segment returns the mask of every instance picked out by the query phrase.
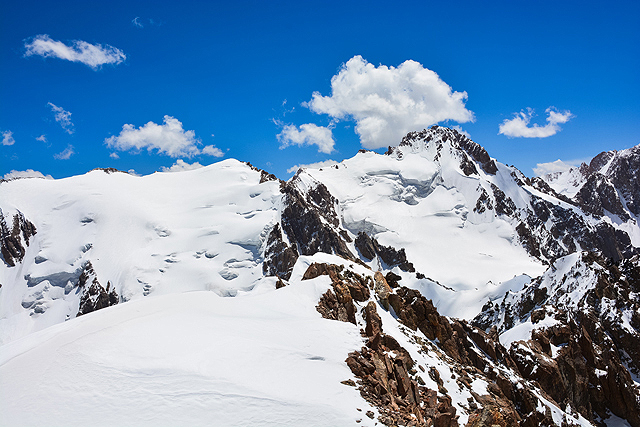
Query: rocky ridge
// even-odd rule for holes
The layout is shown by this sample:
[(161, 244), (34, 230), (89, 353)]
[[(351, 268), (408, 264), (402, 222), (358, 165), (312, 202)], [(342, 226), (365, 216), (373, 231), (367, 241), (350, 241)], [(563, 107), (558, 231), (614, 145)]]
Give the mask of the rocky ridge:
[(599, 154), (591, 160), (588, 164), (584, 163), (579, 167), (565, 172), (548, 174), (542, 177), (556, 192), (569, 196), (571, 200), (586, 212), (598, 218), (608, 215), (613, 215), (623, 222), (637, 222), (637, 217), (640, 213), (640, 145), (621, 151), (606, 151)]
[[(347, 356), (346, 362), (356, 379), (346, 379), (343, 384), (357, 387), (364, 399), (373, 404), (379, 411), (378, 419), (383, 425), (432, 426), (458, 426), (461, 413), (467, 426), (521, 426), (556, 425), (550, 411), (558, 411), (558, 405), (547, 393), (521, 376), (518, 365), (499, 342), (495, 329), (488, 334), (465, 322), (440, 316), (433, 304), (418, 292), (402, 286), (392, 289), (380, 272), (361, 276), (342, 265), (310, 264), (302, 280), (310, 280), (322, 275), (330, 276), (332, 286), (319, 301), (317, 310), (324, 318), (354, 323), (360, 326), (365, 346)], [(394, 313), (402, 326), (392, 334), (386, 333), (381, 316), (383, 312)], [(571, 425), (580, 417), (570, 411), (563, 416), (564, 425)], [(469, 396), (464, 404), (452, 399), (452, 394), (462, 393)], [(398, 332), (411, 343), (411, 347), (405, 347), (398, 342)], [(448, 367), (443, 370), (443, 361)]]
[(640, 265), (636, 256), (616, 264), (590, 251), (562, 258), (552, 265), (547, 273), (528, 284), (519, 292), (506, 294), (501, 300), (489, 301), (472, 323), (485, 330), (492, 329), (502, 334), (503, 339), (510, 342), (508, 353), (515, 362), (523, 377), (536, 382), (564, 408), (570, 407), (598, 425), (612, 414), (624, 419), (632, 426), (640, 426), (640, 385), (637, 381), (639, 371), (640, 349)]
[[(474, 208), (475, 212), (493, 211), (497, 217), (508, 218), (517, 233), (520, 243), (533, 256), (547, 263), (580, 249), (600, 251), (604, 256), (618, 261), (635, 254), (639, 251), (632, 243), (628, 232), (601, 218), (604, 209), (612, 209), (620, 214), (622, 219), (628, 219), (613, 183), (603, 181), (604, 177), (598, 172), (592, 172), (582, 190), (571, 200), (555, 191), (542, 179), (529, 179), (514, 167), (506, 167), (510, 174), (504, 178), (516, 185), (505, 185), (501, 188), (489, 179), (485, 185), (478, 186), (478, 196)], [(403, 156), (402, 146), (417, 151), (429, 151), (431, 146), (435, 146), (433, 159), (435, 163), (448, 148), (459, 161), (459, 168), (464, 175), (485, 178), (498, 174), (498, 167), (483, 148), (456, 130), (435, 126), (428, 130), (410, 133), (404, 137), (398, 148), (391, 148), (386, 152), (390, 155)], [(626, 178), (635, 178), (634, 170), (640, 171), (640, 149), (630, 149), (627, 155), (617, 157), (609, 173), (624, 188), (623, 193), (628, 195), (629, 200), (640, 199), (640, 190), (635, 179), (628, 185), (618, 170), (624, 165), (627, 169)], [(603, 162), (603, 158), (593, 160), (594, 166)]]

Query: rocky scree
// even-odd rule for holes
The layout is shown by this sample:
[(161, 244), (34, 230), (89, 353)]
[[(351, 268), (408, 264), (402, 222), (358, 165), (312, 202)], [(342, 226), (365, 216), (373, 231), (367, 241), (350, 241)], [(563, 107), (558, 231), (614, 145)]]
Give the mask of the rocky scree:
[[(359, 350), (347, 355), (346, 363), (358, 381), (344, 380), (343, 384), (357, 387), (363, 397), (378, 409), (380, 422), (385, 425), (430, 426), (458, 426), (458, 414), (437, 368), (419, 365), (396, 339), (385, 333), (378, 309), (393, 310), (407, 335), (420, 348), (419, 352), (436, 352), (443, 361), (455, 369), (458, 387), (470, 390), (472, 397), (467, 403), (468, 426), (525, 426), (554, 425), (550, 410), (538, 396), (543, 396), (549, 401), (554, 402), (545, 392), (528, 383), (520, 377), (517, 364), (499, 342), (496, 328), (487, 333), (464, 322), (440, 316), (432, 303), (416, 291), (404, 287), (390, 288), (381, 272), (376, 272), (373, 279), (359, 275), (342, 266), (314, 263), (307, 268), (303, 281), (323, 275), (330, 276), (332, 286), (320, 299), (316, 308), (324, 318), (358, 324), (363, 321), (361, 332), (365, 345)], [(473, 391), (472, 383), (476, 377), (488, 382), (487, 394), (481, 395)], [(426, 375), (438, 385), (438, 390), (427, 388), (423, 379)], [(573, 425), (569, 419), (566, 425)]]
[(525, 339), (512, 343), (508, 352), (523, 377), (536, 382), (563, 408), (570, 406), (594, 424), (604, 425), (602, 421), (612, 414), (624, 419), (632, 426), (640, 426), (640, 386), (634, 380), (640, 372), (640, 264), (637, 256), (616, 263), (592, 252), (583, 252), (567, 272), (557, 277), (550, 276), (537, 278), (516, 295), (505, 295), (501, 302), (488, 302), (473, 322), (476, 326), (486, 329), (491, 327), (503, 333), (523, 322), (531, 322), (534, 328)]

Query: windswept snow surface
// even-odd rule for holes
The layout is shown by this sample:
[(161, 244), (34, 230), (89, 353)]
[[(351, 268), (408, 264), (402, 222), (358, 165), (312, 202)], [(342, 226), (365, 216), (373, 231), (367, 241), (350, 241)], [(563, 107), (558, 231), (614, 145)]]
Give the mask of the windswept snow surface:
[[(25, 179), (2, 183), (0, 187), (0, 207), (9, 219), (19, 210), (37, 227), (37, 233), (32, 239), (23, 262), (16, 267), (8, 267), (0, 263), (0, 295), (0, 345), (29, 333), (63, 321), (67, 316), (74, 317), (78, 310), (78, 288), (68, 287), (69, 280), (76, 282), (85, 263), (90, 260), (103, 287), (110, 282), (125, 302), (148, 295), (157, 295), (207, 289), (225, 297), (251, 289), (262, 276), (261, 246), (266, 235), (278, 217), (280, 197), (278, 182), (270, 181), (260, 184), (260, 173), (235, 160), (226, 160), (204, 168), (178, 173), (158, 173), (140, 178), (123, 173), (106, 173), (99, 170), (80, 176), (59, 180)], [(37, 311), (25, 309), (32, 302), (39, 307)]]
[(157, 425), (184, 426), (334, 426), (375, 424), (364, 413), (371, 409), (356, 389), (339, 383), (353, 376), (344, 361), (348, 353), (363, 346), (359, 329), (353, 324), (323, 319), (315, 309), (318, 298), (329, 288), (330, 278), (322, 276), (272, 292), (252, 293), (234, 298), (223, 298), (212, 292), (201, 291), (151, 297), (100, 310), (27, 336), (0, 347), (0, 425), (23, 426), (134, 426)]

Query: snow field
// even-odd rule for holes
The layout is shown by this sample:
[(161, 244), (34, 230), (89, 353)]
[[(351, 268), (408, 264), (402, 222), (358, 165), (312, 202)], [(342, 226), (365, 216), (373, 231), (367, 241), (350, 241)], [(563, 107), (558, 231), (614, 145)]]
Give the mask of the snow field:
[(302, 425), (319, 426), (354, 425), (357, 418), (362, 426), (374, 423), (363, 414), (370, 409), (355, 389), (339, 383), (353, 376), (344, 361), (348, 353), (363, 345), (359, 330), (352, 324), (322, 319), (315, 309), (316, 302), (331, 284), (326, 276), (271, 292), (235, 298), (222, 298), (214, 293), (201, 291), (151, 297), (101, 310), (30, 335), (0, 347), (0, 424), (16, 426), (41, 424), (46, 413), (46, 424), (52, 426), (96, 425), (121, 426), (167, 425), (280, 426)]

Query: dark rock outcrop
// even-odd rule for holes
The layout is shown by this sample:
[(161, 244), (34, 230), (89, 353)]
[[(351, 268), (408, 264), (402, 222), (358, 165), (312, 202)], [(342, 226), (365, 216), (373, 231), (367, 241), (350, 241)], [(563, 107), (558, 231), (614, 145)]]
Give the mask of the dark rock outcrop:
[(89, 260), (84, 266), (83, 270), (79, 278), (78, 287), (81, 294), (79, 309), (77, 317), (103, 308), (105, 308), (119, 303), (119, 297), (114, 287), (108, 281), (106, 289), (99, 283), (95, 270)]
[[(487, 303), (479, 316), (474, 319), (474, 324), (484, 329), (497, 325), (500, 331), (508, 330), (518, 323), (530, 320), (533, 326), (550, 316), (553, 320), (552, 326), (535, 326), (529, 337), (512, 344), (508, 352), (523, 378), (534, 381), (562, 407), (568, 405), (594, 424), (612, 414), (624, 419), (634, 427), (640, 426), (640, 390), (631, 377), (640, 373), (640, 268), (638, 257), (622, 260), (618, 265), (598, 254), (584, 252), (569, 269), (565, 266), (563, 275), (556, 276), (552, 274), (534, 280), (516, 295), (506, 295), (502, 302)], [(566, 297), (573, 291), (574, 298)]]
[(293, 268), (298, 258), (297, 246), (290, 246), (284, 241), (280, 225), (277, 223), (271, 230), (268, 236), (265, 249), (265, 258), (263, 262), (263, 273), (268, 276), (276, 276), (288, 280), (291, 274)]
[(260, 173), (260, 179), (259, 183), (261, 184), (265, 182), (272, 181), (279, 181), (281, 182), (274, 174), (266, 172), (266, 171), (261, 169), (254, 166), (249, 162), (245, 162), (245, 164), (251, 168), (253, 170)]
[(313, 263), (308, 268), (303, 276), (303, 280), (307, 280), (315, 278), (322, 275), (328, 275), (332, 282), (332, 289), (329, 289), (321, 298), (316, 308), (319, 313), (325, 318), (335, 320), (344, 321), (356, 324), (356, 317), (355, 319), (356, 308), (353, 301), (363, 302), (369, 299), (370, 295), (370, 290), (373, 286), (370, 279), (366, 279), (361, 276), (346, 269), (341, 266)]
[(26, 251), (25, 244), (28, 248), (30, 242), (30, 238), (35, 235), (37, 231), (35, 225), (25, 218), (23, 214), (18, 211), (13, 217), (12, 226), (10, 230), (6, 223), (2, 210), (0, 208), (0, 251), (2, 258), (6, 265), (12, 267), (23, 260)]
[(532, 195), (530, 204), (531, 208), (523, 218), (521, 214), (522, 221), (516, 228), (521, 244), (528, 250), (531, 255), (544, 260), (551, 261), (574, 252), (580, 247), (584, 250), (599, 251), (604, 256), (618, 261), (632, 256), (638, 252), (638, 248), (634, 247), (628, 234), (621, 230), (617, 229), (605, 222), (601, 222), (594, 226), (586, 222), (582, 215), (576, 210), (562, 206)]
[[(478, 174), (477, 168), (471, 160), (475, 161), (487, 174), (494, 175), (497, 173), (497, 166), (484, 148), (470, 139), (465, 135), (454, 129), (434, 125), (430, 129), (426, 129), (418, 132), (409, 132), (400, 142), (399, 146), (411, 146), (414, 141), (421, 140), (429, 141), (436, 140), (443, 142), (451, 141), (452, 146), (460, 150), (462, 155), (460, 157), (460, 168), (466, 176)], [(387, 153), (390, 154), (394, 152), (390, 147)]]
[(613, 184), (598, 172), (589, 176), (585, 183), (575, 196), (575, 199), (582, 210), (592, 215), (597, 218), (601, 217), (605, 214), (605, 210), (616, 215), (625, 222), (630, 218), (623, 205)]
[(280, 223), (275, 225), (268, 236), (263, 265), (263, 271), (268, 275), (276, 275), (288, 280), (293, 266), (299, 255), (312, 255), (319, 252), (334, 254), (348, 260), (356, 260), (347, 246), (348, 236), (346, 230), (342, 229), (337, 211), (338, 202), (330, 193), (324, 184), (316, 183), (304, 193), (298, 187), (298, 179), (295, 175), (289, 182), (280, 182), (280, 189), (283, 194), (283, 207), (281, 212)]
[[(588, 211), (590, 202), (595, 202), (616, 215), (619, 207), (616, 201), (621, 195), (628, 211), (635, 215), (640, 215), (640, 145), (619, 152), (615, 151), (602, 152), (592, 159), (589, 165), (583, 164), (579, 170), (587, 180), (585, 184), (588, 189), (577, 198), (582, 208)], [(604, 207), (608, 202), (614, 210)], [(617, 194), (612, 194), (611, 187), (615, 190)], [(590, 189), (593, 193), (589, 194)]]
[(367, 339), (367, 346), (348, 355), (346, 362), (354, 375), (360, 380), (359, 389), (363, 398), (378, 408), (380, 413), (379, 421), (388, 426), (400, 425), (453, 427), (458, 425), (456, 411), (449, 396), (438, 396), (438, 392), (423, 386), (424, 382), (419, 376), (415, 368), (416, 364), (408, 352), (392, 337), (382, 332), (382, 322), (374, 302), (370, 301), (363, 309), (363, 314), (366, 324), (364, 335)]
[[(552, 403), (552, 398), (539, 389), (534, 393), (531, 385), (519, 379), (518, 364), (498, 341), (496, 328), (487, 333), (464, 322), (440, 316), (433, 304), (417, 291), (401, 287), (391, 290), (380, 272), (374, 275), (376, 279), (365, 278), (341, 266), (313, 263), (304, 274), (304, 280), (324, 275), (331, 277), (332, 287), (320, 299), (317, 309), (325, 318), (359, 324), (355, 311), (360, 304), (364, 324), (361, 331), (367, 345), (347, 355), (345, 362), (358, 381), (344, 380), (343, 385), (357, 387), (364, 399), (376, 407), (379, 413), (378, 419), (383, 425), (443, 426), (447, 427), (458, 426), (457, 410), (438, 370), (433, 367), (418, 366), (407, 350), (393, 337), (385, 333), (382, 319), (378, 311), (386, 300), (400, 322), (411, 330), (422, 332), (431, 342), (425, 342), (417, 335), (406, 334), (423, 351), (432, 351), (435, 342), (442, 357), (455, 373), (458, 386), (472, 391), (468, 404), (469, 426), (522, 426), (555, 425), (548, 408), (535, 394), (540, 392)], [(486, 395), (477, 395), (470, 384), (478, 377), (489, 383)], [(422, 375), (427, 375), (437, 386), (437, 391), (427, 387)], [(370, 289), (375, 289), (375, 300), (371, 299)]]
[(371, 238), (365, 232), (360, 232), (355, 240), (355, 246), (363, 257), (367, 260), (371, 260), (378, 256), (389, 267), (398, 266), (401, 270), (409, 272), (415, 272), (415, 269), (412, 263), (407, 260), (404, 248), (397, 250), (390, 246), (386, 246), (379, 244), (375, 238)]

